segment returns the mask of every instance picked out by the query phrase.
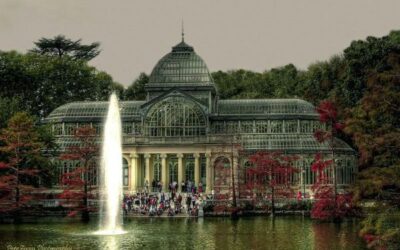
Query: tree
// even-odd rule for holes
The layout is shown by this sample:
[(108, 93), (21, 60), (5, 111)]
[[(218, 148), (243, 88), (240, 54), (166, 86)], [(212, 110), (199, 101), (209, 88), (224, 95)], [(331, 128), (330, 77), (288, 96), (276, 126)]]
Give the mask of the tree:
[(92, 43), (88, 45), (81, 45), (81, 39), (74, 41), (65, 37), (64, 35), (58, 35), (53, 38), (42, 38), (35, 42), (34, 43), (36, 47), (31, 50), (31, 52), (49, 56), (55, 56), (59, 57), (68, 56), (76, 60), (82, 60), (89, 61), (101, 53), (99, 49), (100, 44), (97, 42)]
[(142, 72), (136, 80), (125, 90), (124, 95), (124, 99), (127, 100), (145, 100), (146, 96), (146, 93), (144, 88), (145, 86), (145, 84), (147, 84), (149, 80), (149, 76), (146, 74)]
[(15, 113), (20, 112), (22, 111), (21, 102), (22, 102), (20, 98), (21, 97), (15, 96), (11, 97), (0, 97), (0, 128), (3, 128), (7, 126), (8, 121)]
[[(393, 249), (400, 244), (399, 240), (400, 236), (400, 167), (400, 134), (399, 130), (400, 118), (400, 83), (398, 75), (400, 68), (400, 51), (391, 50), (383, 55), (384, 59), (380, 63), (386, 67), (383, 71), (377, 69), (370, 71), (364, 84), (365, 88), (363, 95), (358, 104), (351, 108), (346, 123), (345, 132), (352, 136), (360, 154), (359, 164), (360, 172), (355, 188), (355, 197), (357, 201), (372, 201), (373, 206), (362, 223), (361, 234), (371, 247)], [(400, 33), (391, 33), (389, 39), (395, 39), (395, 35)]]
[(315, 200), (311, 212), (311, 217), (315, 219), (330, 221), (331, 219), (336, 221), (353, 214), (354, 209), (352, 200), (352, 196), (349, 194), (335, 194), (334, 187), (328, 173), (330, 171), (334, 161), (332, 159), (324, 160), (323, 155), (318, 153), (315, 157), (315, 159), (311, 167), (312, 171), (316, 173), (317, 179), (312, 188), (314, 195)]
[(292, 188), (292, 175), (298, 171), (294, 166), (295, 161), (299, 160), (297, 155), (284, 155), (283, 153), (276, 151), (272, 152), (260, 151), (248, 157), (253, 167), (246, 168), (246, 172), (247, 184), (248, 188), (258, 192), (270, 193), (271, 197), (271, 215), (275, 216), (275, 202), (277, 198), (289, 198), (294, 197), (294, 192)]
[[(335, 158), (335, 145), (334, 141), (337, 134), (344, 126), (338, 122), (337, 117), (338, 113), (334, 104), (327, 100), (323, 100), (316, 109), (319, 115), (320, 122), (325, 124), (328, 130), (317, 130), (314, 135), (317, 141), (321, 143), (327, 143), (330, 151), (330, 159), (324, 160), (323, 154), (319, 153), (315, 154), (315, 159), (311, 167), (311, 171), (316, 172), (317, 179), (312, 188), (314, 195), (315, 201), (312, 208), (311, 214), (312, 218), (323, 220), (338, 220), (350, 214), (352, 210), (352, 197), (348, 194), (338, 194), (337, 183), (337, 178)], [(332, 173), (332, 178), (330, 178), (329, 172)]]
[(272, 87), (266, 91), (272, 93), (272, 96), (278, 98), (284, 98), (293, 97), (297, 95), (297, 90), (299, 83), (299, 77), (300, 73), (293, 64), (289, 64), (279, 68), (274, 68), (269, 71), (265, 72), (266, 78), (269, 83), (268, 85)]
[[(227, 200), (231, 198), (231, 202), (228, 202), (228, 204), (222, 204), (215, 206), (214, 209), (215, 212), (229, 212), (232, 218), (236, 218), (240, 210), (237, 205), (237, 194), (238, 186), (236, 176), (239, 168), (237, 160), (242, 150), (241, 146), (238, 142), (236, 135), (228, 135), (222, 140), (225, 142), (223, 146), (212, 153), (218, 155), (218, 156), (214, 162), (215, 173), (214, 180), (215, 198), (220, 201)], [(230, 193), (224, 193), (228, 189)]]
[(341, 96), (337, 88), (339, 84), (343, 81), (343, 79), (346, 75), (346, 67), (347, 65), (343, 57), (344, 56), (336, 56), (338, 55), (332, 57), (327, 61), (318, 62), (310, 65), (305, 72), (299, 76), (299, 80), (297, 87), (297, 95), (303, 99), (307, 100), (316, 105), (318, 105), (320, 101), (329, 98), (336, 99), (336, 96)]
[(66, 187), (59, 196), (61, 199), (65, 199), (73, 203), (79, 203), (69, 214), (69, 216), (74, 216), (80, 212), (82, 220), (86, 222), (89, 221), (89, 212), (94, 210), (89, 206), (88, 199), (93, 197), (89, 186), (92, 180), (89, 179), (90, 173), (92, 171), (91, 166), (95, 167), (96, 159), (99, 154), (99, 149), (95, 129), (88, 126), (77, 128), (74, 132), (74, 137), (76, 141), (76, 145), (69, 147), (64, 154), (60, 156), (60, 160), (65, 160), (77, 162), (76, 168), (71, 172), (67, 173), (62, 176), (62, 184)]
[(120, 84), (114, 82), (110, 76), (104, 72), (99, 72), (95, 68), (88, 65), (86, 61), (79, 60), (75, 60), (69, 57), (52, 57), (35, 54), (20, 54), (16, 52), (0, 52), (0, 96), (6, 100), (10, 100), (17, 99), (13, 102), (18, 102), (18, 108), (40, 118), (46, 117), (52, 111), (63, 104), (74, 101), (98, 101), (107, 100), (112, 91), (118, 91), (122, 96), (123, 88)]
[(38, 165), (45, 161), (41, 154), (41, 149), (43, 145), (39, 138), (39, 135), (34, 126), (33, 120), (26, 112), (20, 112), (11, 117), (6, 128), (3, 129), (0, 134), (0, 139), (3, 144), (0, 148), (0, 152), (3, 154), (4, 160), (0, 162), (0, 200), (6, 203), (6, 206), (1, 208), (4, 211), (10, 211), (14, 212), (14, 219), (18, 221), (21, 208), (31, 199), (31, 194), (33, 189), (39, 185), (39, 173), (42, 166)]

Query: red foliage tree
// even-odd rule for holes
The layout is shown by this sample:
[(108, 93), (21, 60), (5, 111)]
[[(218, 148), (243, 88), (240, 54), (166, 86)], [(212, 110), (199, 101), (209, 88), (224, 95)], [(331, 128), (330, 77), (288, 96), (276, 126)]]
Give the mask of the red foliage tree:
[(285, 155), (281, 152), (271, 152), (261, 151), (249, 156), (252, 167), (247, 168), (246, 171), (247, 184), (248, 188), (257, 192), (270, 192), (271, 196), (272, 217), (275, 213), (275, 198), (289, 198), (294, 197), (294, 192), (292, 188), (292, 177), (294, 173), (298, 171), (294, 166), (294, 162), (298, 160), (298, 156), (294, 155), (291, 156)]
[[(312, 218), (323, 220), (335, 220), (340, 219), (349, 214), (352, 209), (351, 201), (352, 199), (351, 195), (347, 194), (338, 194), (337, 189), (337, 179), (335, 159), (334, 137), (343, 127), (343, 125), (337, 121), (337, 111), (334, 104), (329, 101), (322, 101), (316, 110), (319, 114), (319, 118), (320, 122), (326, 124), (328, 129), (326, 131), (318, 130), (314, 134), (314, 136), (319, 143), (323, 143), (328, 142), (329, 147), (331, 154), (331, 159), (324, 161), (322, 153), (317, 153), (311, 168), (312, 171), (316, 173), (317, 179), (312, 188), (314, 195), (315, 201), (312, 208), (311, 214)], [(329, 176), (328, 172), (332, 172), (332, 180)]]
[(0, 163), (0, 203), (1, 201), (0, 211), (7, 212), (14, 212), (14, 218), (18, 221), (20, 209), (28, 203), (32, 198), (30, 194), (34, 188), (34, 184), (38, 183), (38, 176), (40, 169), (39, 165), (42, 159), (41, 152), (42, 144), (40, 141), (38, 133), (34, 125), (33, 119), (26, 113), (22, 112), (14, 115), (8, 122), (8, 126), (1, 131), (0, 135), (0, 139), (3, 145), (0, 147), (0, 151), (4, 159)]
[(63, 175), (61, 182), (65, 189), (63, 191), (58, 198), (65, 199), (74, 207), (67, 216), (74, 216), (80, 212), (83, 221), (89, 221), (89, 213), (95, 209), (89, 206), (88, 199), (93, 198), (93, 195), (90, 189), (90, 185), (89, 174), (92, 170), (90, 166), (95, 162), (96, 158), (99, 154), (99, 148), (97, 142), (97, 137), (95, 131), (95, 129), (88, 126), (77, 128), (74, 132), (74, 138), (76, 139), (77, 145), (75, 145), (68, 147), (65, 153), (60, 156), (60, 160), (68, 160), (78, 162), (77, 166), (74, 170)]

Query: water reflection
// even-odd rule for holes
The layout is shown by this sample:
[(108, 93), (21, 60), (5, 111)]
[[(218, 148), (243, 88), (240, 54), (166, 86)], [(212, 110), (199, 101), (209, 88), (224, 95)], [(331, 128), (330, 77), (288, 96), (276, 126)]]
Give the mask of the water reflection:
[(100, 238), (101, 243), (100, 244), (104, 250), (117, 250), (121, 249), (120, 243), (120, 239), (117, 239), (117, 236), (111, 235), (109, 236), (105, 236)]
[(357, 235), (358, 226), (357, 222), (351, 222), (338, 225), (327, 223), (316, 223), (306, 218), (298, 217), (278, 217), (274, 219), (267, 217), (256, 217), (252, 218), (242, 218), (236, 221), (220, 218), (189, 219), (175, 218), (136, 218), (125, 221), (124, 228), (127, 233), (123, 235), (95, 236), (91, 233), (97, 229), (97, 223), (87, 224), (74, 223), (44, 224), (29, 224), (16, 226), (12, 225), (0, 225), (0, 249), (6, 249), (7, 245), (17, 245), (33, 246), (39, 244), (54, 247), (69, 246), (73, 249), (111, 249), (211, 249), (338, 249), (349, 249), (354, 250), (365, 249), (363, 241)]
[[(354, 222), (350, 222), (338, 224), (330, 223), (320, 223), (316, 222), (312, 223), (312, 227), (313, 237), (312, 236), (314, 249), (351, 249), (352, 246), (357, 244), (360, 240), (358, 237), (354, 237), (354, 235), (357, 235), (357, 227)], [(326, 240), (330, 238), (332, 240)]]

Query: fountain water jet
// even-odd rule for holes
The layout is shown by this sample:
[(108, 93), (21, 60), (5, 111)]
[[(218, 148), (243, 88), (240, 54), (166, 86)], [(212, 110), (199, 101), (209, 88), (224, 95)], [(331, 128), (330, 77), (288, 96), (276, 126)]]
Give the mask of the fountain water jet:
[(100, 212), (100, 228), (95, 234), (107, 235), (120, 234), (125, 233), (122, 229), (122, 218), (121, 220), (123, 190), (122, 181), (122, 147), (121, 142), (122, 138), (121, 131), (121, 122), (118, 102), (116, 94), (114, 92), (110, 97), (110, 98), (107, 116), (104, 128), (101, 169), (100, 190), (100, 199), (101, 203)]

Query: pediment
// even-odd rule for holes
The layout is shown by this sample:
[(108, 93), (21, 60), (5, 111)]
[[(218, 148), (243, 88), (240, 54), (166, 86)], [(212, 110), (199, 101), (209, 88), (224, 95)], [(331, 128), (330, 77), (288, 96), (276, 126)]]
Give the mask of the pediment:
[(176, 88), (174, 88), (153, 99), (141, 105), (141, 108), (144, 113), (147, 113), (147, 111), (150, 107), (159, 102), (170, 97), (181, 97), (186, 99), (197, 104), (203, 111), (206, 114), (208, 114), (208, 107), (203, 104), (196, 98), (190, 95), (183, 92)]

